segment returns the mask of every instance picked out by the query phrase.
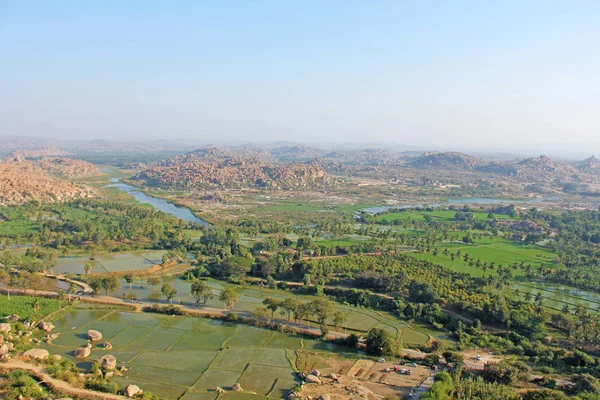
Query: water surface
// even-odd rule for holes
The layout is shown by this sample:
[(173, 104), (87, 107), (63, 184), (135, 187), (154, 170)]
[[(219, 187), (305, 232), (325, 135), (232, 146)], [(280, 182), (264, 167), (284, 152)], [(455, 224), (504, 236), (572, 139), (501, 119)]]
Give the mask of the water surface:
[(202, 225), (209, 225), (204, 221), (197, 217), (187, 208), (177, 206), (163, 199), (150, 196), (142, 192), (136, 187), (122, 183), (119, 183), (120, 178), (111, 178), (110, 180), (111, 184), (104, 186), (108, 188), (113, 187), (132, 195), (140, 204), (149, 204), (154, 208), (165, 213), (172, 215), (178, 218), (189, 222), (193, 222)]

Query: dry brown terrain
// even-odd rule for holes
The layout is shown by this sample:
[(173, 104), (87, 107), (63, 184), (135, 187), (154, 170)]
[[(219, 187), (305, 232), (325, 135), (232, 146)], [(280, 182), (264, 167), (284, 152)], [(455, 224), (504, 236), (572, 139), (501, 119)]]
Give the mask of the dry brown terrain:
[(20, 204), (27, 201), (34, 200), (49, 202), (60, 202), (82, 197), (89, 197), (94, 195), (93, 190), (87, 187), (76, 185), (72, 183), (52, 177), (39, 168), (26, 161), (12, 159), (0, 163), (0, 205)]

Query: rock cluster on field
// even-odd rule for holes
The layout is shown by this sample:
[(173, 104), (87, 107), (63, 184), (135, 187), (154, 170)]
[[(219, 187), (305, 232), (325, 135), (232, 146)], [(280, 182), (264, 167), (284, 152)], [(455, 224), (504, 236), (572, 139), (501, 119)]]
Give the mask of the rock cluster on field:
[(94, 342), (100, 341), (102, 339), (102, 335), (99, 331), (95, 330), (88, 330), (87, 335), (88, 339), (89, 339)]
[(47, 350), (43, 349), (31, 349), (22, 354), (24, 355), (22, 356), (28, 357), (35, 360), (44, 360), (48, 358), (49, 357), (49, 353)]
[(124, 391), (127, 397), (131, 398), (132, 397), (141, 392), (141, 389), (136, 385), (131, 384), (127, 386)]
[(115, 369), (117, 362), (116, 358), (114, 356), (110, 355), (106, 355), (102, 357), (101, 357), (99, 361), (100, 367), (104, 370), (111, 370)]
[(8, 323), (0, 323), (0, 333), (9, 333), (11, 330), (12, 329), (10, 324)]
[(44, 331), (49, 332), (50, 332), (55, 329), (55, 327), (52, 323), (43, 321), (40, 321), (38, 325), (38, 328)]
[(77, 358), (85, 358), (89, 356), (91, 352), (92, 345), (88, 343), (85, 347), (79, 348), (77, 348), (74, 352), (74, 357)]

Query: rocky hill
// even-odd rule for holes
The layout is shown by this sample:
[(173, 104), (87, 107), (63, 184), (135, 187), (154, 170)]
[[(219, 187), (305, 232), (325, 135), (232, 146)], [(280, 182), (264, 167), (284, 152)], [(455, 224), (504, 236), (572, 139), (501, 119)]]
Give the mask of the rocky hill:
[(599, 160), (594, 156), (592, 156), (582, 161), (575, 163), (575, 167), (584, 172), (589, 173), (596, 174), (600, 172), (600, 160)]
[(514, 165), (517, 177), (524, 180), (538, 181), (543, 180), (552, 180), (550, 179), (567, 181), (578, 180), (584, 178), (576, 168), (568, 164), (555, 161), (543, 155), (537, 157), (529, 158)]
[(31, 200), (36, 200), (46, 202), (60, 202), (82, 197), (89, 197), (95, 195), (92, 189), (76, 185), (72, 183), (52, 177), (37, 166), (29, 162), (16, 159), (10, 159), (0, 163), (0, 204), (4, 205), (19, 204)]
[(146, 185), (162, 187), (215, 187), (246, 188), (250, 187), (263, 188), (298, 188), (324, 185), (328, 183), (328, 178), (324, 170), (316, 163), (296, 163), (282, 164), (271, 162), (263, 153), (250, 151), (237, 152), (215, 148), (205, 148), (169, 159), (134, 176), (133, 180), (144, 181)]
[(65, 179), (80, 178), (89, 176), (100, 175), (101, 171), (94, 165), (85, 161), (66, 158), (44, 158), (34, 163), (39, 167), (46, 172), (55, 177)]
[(13, 152), (9, 157), (16, 158), (32, 159), (36, 159), (44, 157), (60, 157), (69, 155), (71, 154), (55, 146), (45, 145), (40, 148), (30, 149), (26, 149)]
[(426, 154), (416, 159), (410, 163), (411, 167), (419, 169), (467, 169), (472, 170), (489, 164), (486, 160), (480, 158), (457, 152), (445, 152), (443, 153), (434, 153)]

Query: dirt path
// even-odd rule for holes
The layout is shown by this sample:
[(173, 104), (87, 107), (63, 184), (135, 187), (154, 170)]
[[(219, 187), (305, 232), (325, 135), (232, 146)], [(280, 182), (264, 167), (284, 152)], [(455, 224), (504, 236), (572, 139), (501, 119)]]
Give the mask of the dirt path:
[(49, 375), (43, 366), (31, 364), (18, 359), (14, 359), (4, 363), (0, 363), (0, 369), (17, 370), (25, 370), (37, 378), (47, 386), (54, 391), (66, 395), (86, 399), (97, 399), (102, 400), (106, 399), (113, 400), (121, 400), (126, 399), (126, 397), (112, 394), (95, 392), (93, 391), (76, 387), (66, 382), (54, 378)]

